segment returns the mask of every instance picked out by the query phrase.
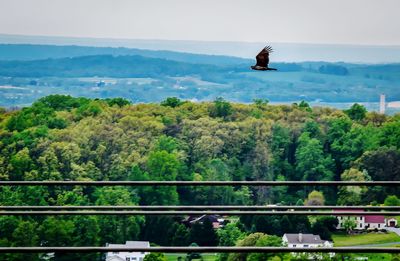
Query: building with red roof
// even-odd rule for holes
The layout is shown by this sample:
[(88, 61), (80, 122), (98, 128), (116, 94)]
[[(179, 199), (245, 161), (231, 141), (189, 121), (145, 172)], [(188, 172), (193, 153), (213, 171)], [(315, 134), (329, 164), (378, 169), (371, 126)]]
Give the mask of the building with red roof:
[(393, 218), (386, 219), (384, 215), (362, 215), (363, 210), (355, 209), (351, 210), (347, 209), (345, 210), (334, 210), (334, 212), (346, 211), (359, 212), (360, 212), (360, 215), (351, 216), (341, 215), (335, 215), (338, 220), (337, 230), (338, 229), (344, 229), (344, 225), (343, 227), (344, 222), (348, 219), (352, 219), (356, 222), (356, 226), (353, 230), (373, 230), (377, 229), (380, 230), (385, 229), (388, 227), (393, 227), (397, 225), (397, 220)]

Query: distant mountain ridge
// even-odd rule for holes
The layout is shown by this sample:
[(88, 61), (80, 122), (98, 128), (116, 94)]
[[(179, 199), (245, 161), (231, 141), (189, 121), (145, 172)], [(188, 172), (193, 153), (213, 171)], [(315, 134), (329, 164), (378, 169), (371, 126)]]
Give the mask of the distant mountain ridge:
[(15, 44), (0, 44), (0, 60), (41, 60), (51, 58), (61, 58), (97, 55), (112, 55), (116, 56), (133, 55), (138, 55), (146, 57), (163, 59), (183, 62), (187, 63), (204, 64), (226, 65), (250, 63), (253, 62), (251, 60), (237, 57), (214, 55), (196, 54), (179, 52), (167, 51), (148, 50), (129, 48), (97, 47), (68, 45), (64, 46), (54, 45)]
[(111, 39), (68, 37), (40, 36), (12, 35), (0, 34), (0, 43), (7, 44), (25, 44), (60, 45), (72, 45), (102, 47), (120, 47), (153, 50), (166, 50), (171, 51), (197, 54), (220, 55), (239, 57), (251, 59), (257, 54), (259, 50), (267, 44), (272, 45), (276, 51), (272, 56), (272, 60), (279, 62), (294, 62), (315, 61), (336, 62), (359, 63), (400, 63), (400, 46), (380, 46), (358, 45), (320, 44), (298, 43), (272, 43), (267, 40), (263, 43), (241, 42), (220, 42), (198, 41), (172, 40), (119, 39)]
[(175, 76), (212, 71), (217, 71), (219, 67), (205, 64), (193, 64), (176, 61), (157, 58), (153, 58), (136, 55), (127, 56), (99, 55), (93, 55), (89, 56), (83, 56), (67, 58), (54, 58), (39, 60), (17, 61), (0, 61), (0, 76), (21, 77), (90, 77), (94, 76), (123, 78), (130, 77), (159, 77), (164, 75)]

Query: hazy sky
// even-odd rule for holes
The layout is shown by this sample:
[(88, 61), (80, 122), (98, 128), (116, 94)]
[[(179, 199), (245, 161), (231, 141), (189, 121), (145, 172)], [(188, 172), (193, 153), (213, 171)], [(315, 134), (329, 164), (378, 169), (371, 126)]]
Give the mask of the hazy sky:
[(211, 41), (281, 42), (326, 43), (400, 45), (400, 0), (208, 0), (0, 0), (0, 34), (14, 34), (112, 38), (145, 39), (196, 40)]

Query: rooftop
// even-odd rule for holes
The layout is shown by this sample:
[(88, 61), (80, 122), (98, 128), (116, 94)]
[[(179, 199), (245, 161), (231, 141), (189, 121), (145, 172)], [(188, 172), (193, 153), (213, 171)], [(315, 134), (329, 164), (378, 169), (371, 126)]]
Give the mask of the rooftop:
[(368, 223), (385, 223), (385, 217), (381, 215), (377, 215), (375, 216), (365, 216), (365, 222)]
[(321, 239), (319, 235), (307, 234), (303, 234), (299, 233), (301, 234), (284, 234), (284, 238), (286, 236), (288, 243), (293, 244), (323, 244), (327, 241)]
[(126, 241), (126, 243), (124, 244), (111, 244), (107, 243), (106, 246), (109, 247), (127, 247), (131, 248), (135, 247), (139, 248), (146, 247), (150, 247), (150, 245), (149, 241)]

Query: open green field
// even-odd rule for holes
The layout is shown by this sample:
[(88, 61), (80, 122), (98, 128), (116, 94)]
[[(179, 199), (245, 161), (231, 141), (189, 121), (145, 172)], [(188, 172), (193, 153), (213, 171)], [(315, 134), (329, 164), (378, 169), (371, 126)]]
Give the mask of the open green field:
[(332, 235), (333, 240), (334, 242), (334, 246), (338, 247), (345, 246), (370, 245), (368, 244), (381, 244), (395, 242), (400, 242), (400, 236), (392, 232), (388, 233), (372, 233), (357, 235), (348, 235), (343, 233), (341, 234), (336, 234)]
[[(165, 257), (166, 255), (168, 261), (177, 261), (178, 259), (178, 257), (182, 257), (182, 261), (184, 261), (184, 259), (186, 256), (186, 254), (165, 254)], [(217, 255), (215, 254), (203, 254), (203, 260), (206, 261), (213, 261), (217, 260)]]

